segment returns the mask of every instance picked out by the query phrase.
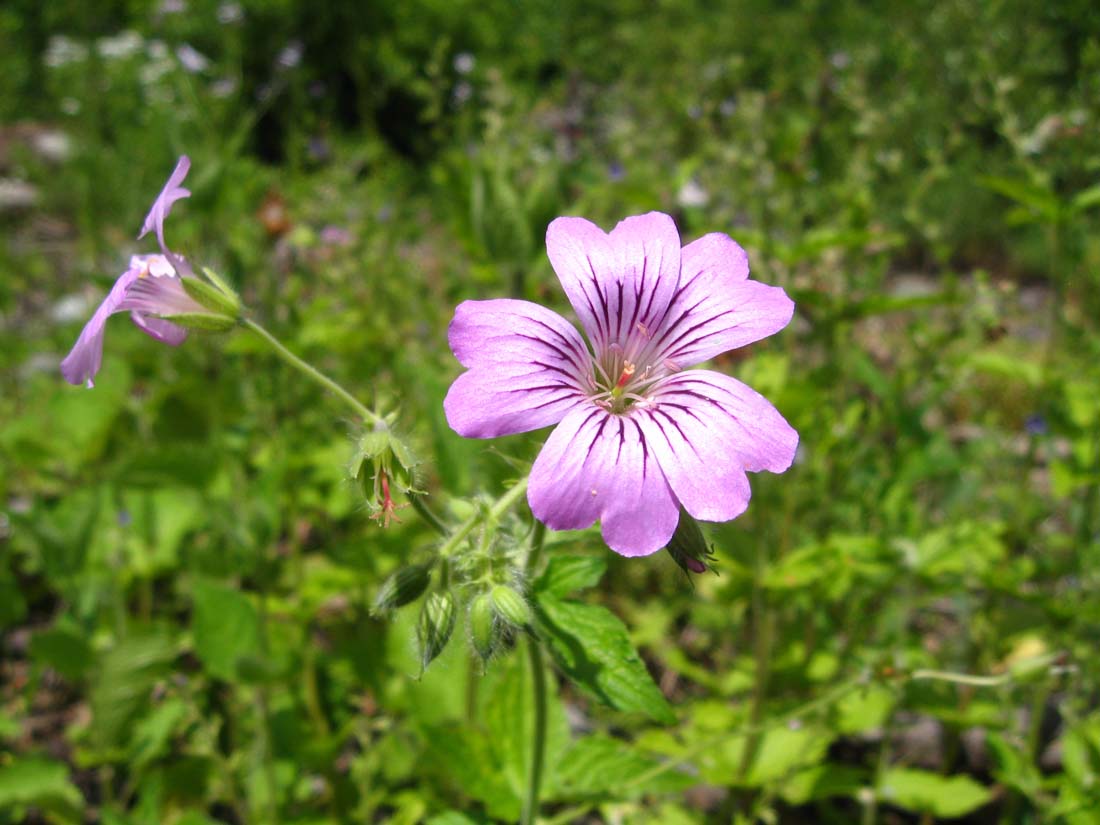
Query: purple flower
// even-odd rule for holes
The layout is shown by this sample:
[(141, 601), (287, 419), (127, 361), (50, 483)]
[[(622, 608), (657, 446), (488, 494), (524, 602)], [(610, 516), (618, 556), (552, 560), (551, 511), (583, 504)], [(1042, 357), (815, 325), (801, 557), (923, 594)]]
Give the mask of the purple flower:
[(709, 234), (681, 249), (678, 231), (668, 214), (651, 213), (624, 220), (609, 234), (581, 218), (556, 218), (547, 231), (548, 256), (587, 336), (587, 344), (571, 323), (553, 311), (529, 302), (514, 300), (467, 301), (458, 306), (448, 334), (452, 351), (467, 370), (453, 383), (443, 404), (450, 426), (465, 437), (489, 438), (556, 425), (531, 469), (527, 496), (534, 515), (552, 529), (582, 529), (600, 520), (609, 547), (626, 556), (647, 555), (667, 545), (677, 526), (680, 508), (700, 520), (726, 521), (744, 512), (751, 496), (746, 471), (784, 472), (793, 460), (799, 436), (765, 398), (737, 380), (712, 371), (686, 368), (784, 329), (792, 317), (793, 304), (782, 289), (751, 281), (746, 252), (725, 234)]
[(173, 253), (164, 244), (163, 223), (175, 201), (189, 196), (190, 192), (180, 186), (189, 169), (190, 161), (185, 155), (180, 160), (146, 217), (139, 239), (152, 231), (156, 234), (162, 254), (132, 256), (128, 269), (119, 277), (109, 293), (86, 324), (69, 354), (61, 363), (61, 371), (66, 380), (75, 385), (85, 383), (90, 389), (101, 366), (104, 330), (107, 319), (117, 312), (129, 311), (135, 324), (154, 339), (177, 347), (187, 338), (187, 330), (167, 320), (157, 317), (198, 313), (208, 314), (208, 310), (189, 296), (182, 286), (181, 277), (192, 277), (191, 268), (184, 258)]

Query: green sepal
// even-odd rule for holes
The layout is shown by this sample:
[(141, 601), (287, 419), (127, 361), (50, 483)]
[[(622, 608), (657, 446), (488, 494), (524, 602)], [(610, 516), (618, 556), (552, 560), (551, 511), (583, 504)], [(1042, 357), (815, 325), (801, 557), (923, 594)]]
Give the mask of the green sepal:
[(179, 280), (185, 292), (196, 302), (207, 309), (219, 314), (229, 316), (233, 319), (239, 317), (241, 308), (239, 298), (234, 294), (226, 294), (217, 287), (198, 278), (184, 277)]
[(203, 267), (202, 272), (213, 285), (224, 295), (235, 301), (238, 307), (241, 305), (239, 293), (223, 278), (213, 270), (207, 267)]
[[(203, 313), (183, 313), (158, 316), (164, 320), (189, 329), (217, 332), (228, 331), (237, 325), (237, 319), (223, 315)], [(190, 279), (182, 279), (186, 281)]]

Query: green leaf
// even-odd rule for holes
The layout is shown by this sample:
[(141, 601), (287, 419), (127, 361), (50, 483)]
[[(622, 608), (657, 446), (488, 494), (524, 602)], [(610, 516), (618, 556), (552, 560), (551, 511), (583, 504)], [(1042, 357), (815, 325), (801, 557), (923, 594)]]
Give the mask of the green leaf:
[(835, 707), (835, 726), (837, 731), (848, 735), (862, 733), (883, 726), (896, 702), (895, 693), (886, 686), (879, 684), (870, 684), (862, 688), (846, 695), (839, 700)]
[(451, 810), (434, 816), (427, 820), (426, 825), (482, 825), (487, 821), (483, 819), (475, 819), (462, 812)]
[(93, 653), (84, 634), (64, 625), (60, 624), (35, 633), (31, 640), (29, 650), (33, 659), (40, 664), (50, 667), (67, 680), (75, 682), (81, 679), (93, 662)]
[(697, 784), (700, 780), (670, 766), (666, 768), (663, 764), (634, 750), (628, 743), (602, 735), (592, 735), (579, 740), (562, 756), (558, 773), (559, 796), (563, 798), (583, 798), (610, 795), (612, 799), (632, 798), (643, 794), (670, 793), (680, 791)]
[(793, 805), (804, 805), (813, 801), (835, 797), (854, 797), (867, 783), (866, 770), (854, 766), (826, 763), (807, 768), (788, 778), (781, 787), (780, 794), (784, 800)]
[(1079, 213), (1100, 205), (1100, 184), (1097, 184), (1077, 193), (1071, 201), (1070, 208), (1073, 213)]
[(22, 621), (26, 614), (27, 606), (18, 582), (8, 569), (6, 565), (0, 568), (0, 630), (5, 629)]
[(193, 637), (195, 652), (211, 676), (232, 682), (238, 674), (238, 664), (241, 659), (259, 651), (259, 619), (256, 609), (248, 597), (235, 588), (221, 583), (198, 579), (193, 586), (194, 611), (193, 624)]
[(1029, 181), (992, 176), (984, 176), (977, 179), (980, 185), (1031, 209), (1049, 221), (1059, 220), (1060, 204), (1056, 196), (1047, 189)]
[(27, 758), (18, 760), (0, 769), (0, 811), (11, 811), (19, 807), (32, 806), (53, 814), (59, 821), (79, 823), (84, 806), (84, 800), (78, 789), (69, 781), (67, 765), (51, 760), (36, 758)]
[(535, 591), (556, 597), (563, 597), (578, 591), (595, 586), (601, 579), (607, 567), (606, 559), (598, 556), (565, 555), (552, 557), (545, 570), (535, 583)]
[(579, 687), (600, 701), (617, 710), (642, 713), (659, 722), (669, 724), (675, 722), (675, 716), (630, 641), (627, 629), (617, 617), (603, 607), (559, 600), (549, 595), (539, 595), (536, 612), (536, 625), (539, 637), (545, 642), (559, 667)]
[(427, 752), (427, 758), (439, 771), (453, 778), (462, 793), (482, 802), (491, 817), (514, 822), (520, 815), (521, 801), (507, 779), (497, 768), (488, 738), (478, 731), (455, 724), (425, 727), (425, 735), (430, 747)]
[(1074, 725), (1063, 738), (1063, 763), (1066, 773), (1083, 788), (1088, 789), (1100, 786), (1100, 715)]
[(923, 770), (908, 768), (890, 768), (884, 772), (879, 781), (878, 792), (881, 799), (889, 803), (914, 812), (949, 818), (959, 817), (976, 810), (991, 800), (991, 790), (966, 776), (943, 776)]
[(147, 706), (149, 695), (155, 683), (167, 673), (175, 655), (175, 649), (169, 637), (157, 634), (131, 636), (122, 640), (103, 655), (96, 678), (91, 689), (91, 704), (93, 715), (92, 729), (95, 736), (105, 747), (117, 747), (127, 741), (132, 723)]
[(149, 715), (134, 726), (129, 761), (133, 771), (139, 771), (168, 752), (172, 738), (187, 714), (187, 705), (179, 699), (169, 699), (153, 710)]

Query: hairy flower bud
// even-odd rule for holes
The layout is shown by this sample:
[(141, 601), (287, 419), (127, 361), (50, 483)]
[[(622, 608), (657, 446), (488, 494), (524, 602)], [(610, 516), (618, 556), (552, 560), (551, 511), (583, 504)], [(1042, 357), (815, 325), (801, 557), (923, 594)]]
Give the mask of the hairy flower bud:
[(505, 585), (495, 585), (491, 591), (491, 597), (493, 609), (500, 618), (512, 627), (523, 628), (530, 624), (531, 618), (530, 607), (521, 595), (512, 587)]
[(421, 609), (417, 630), (421, 659), (421, 667), (423, 671), (444, 649), (452, 636), (456, 618), (456, 609), (453, 595), (448, 591), (431, 593), (426, 599)]
[(711, 569), (710, 563), (713, 559), (713, 554), (709, 547), (697, 521), (681, 508), (678, 525), (667, 547), (668, 551), (675, 561), (685, 572), (699, 574)]
[(499, 641), (499, 629), (494, 612), (491, 596), (487, 593), (482, 593), (475, 597), (470, 604), (467, 619), (469, 635), (475, 651), (483, 663), (488, 661), (494, 652)]
[(406, 605), (420, 597), (430, 583), (431, 564), (415, 564), (400, 568), (384, 582), (377, 595), (373, 610), (376, 616)]

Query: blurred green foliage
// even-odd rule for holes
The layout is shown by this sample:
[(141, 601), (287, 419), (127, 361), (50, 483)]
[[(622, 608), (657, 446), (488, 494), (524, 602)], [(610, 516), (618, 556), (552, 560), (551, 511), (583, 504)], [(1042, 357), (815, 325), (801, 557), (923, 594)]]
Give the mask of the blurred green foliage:
[(542, 436), (466, 442), (447, 429), (440, 402), (459, 368), (446, 348), (446, 325), (458, 300), (516, 295), (565, 307), (541, 243), (548, 221), (577, 213), (604, 225), (651, 208), (674, 213), (685, 239), (724, 230), (748, 248), (755, 278), (787, 287), (799, 309), (786, 333), (717, 363), (771, 398), (802, 435), (799, 461), (784, 477), (755, 476), (749, 513), (711, 531), (720, 575), (687, 580), (666, 553), (640, 561), (613, 557), (593, 530), (549, 537), (549, 567), (533, 587), (535, 627), (553, 654), (543, 821), (657, 822), (1095, 822), (1100, 805), (1100, 713), (1097, 709), (1100, 561), (1100, 9), (1093, 2), (762, 2), (348, 2), (157, 0), (45, 3), (11, 0), (0, 7), (0, 672), (0, 823), (427, 822), (443, 825), (515, 820), (520, 810), (533, 722), (529, 670), (505, 641), (484, 670), (452, 642), (419, 680), (415, 610), (372, 616), (381, 583), (437, 539), (409, 510), (383, 530), (353, 479), (356, 436), (338, 408), (242, 334), (161, 348), (118, 318), (109, 325), (105, 366), (92, 393), (63, 384), (56, 365), (131, 252), (144, 209), (181, 152), (193, 156), (192, 198), (177, 207), (168, 230), (174, 247), (226, 274), (272, 330), (367, 401), (399, 412), (398, 425), (423, 459), (417, 484), (459, 519), (524, 471)]

